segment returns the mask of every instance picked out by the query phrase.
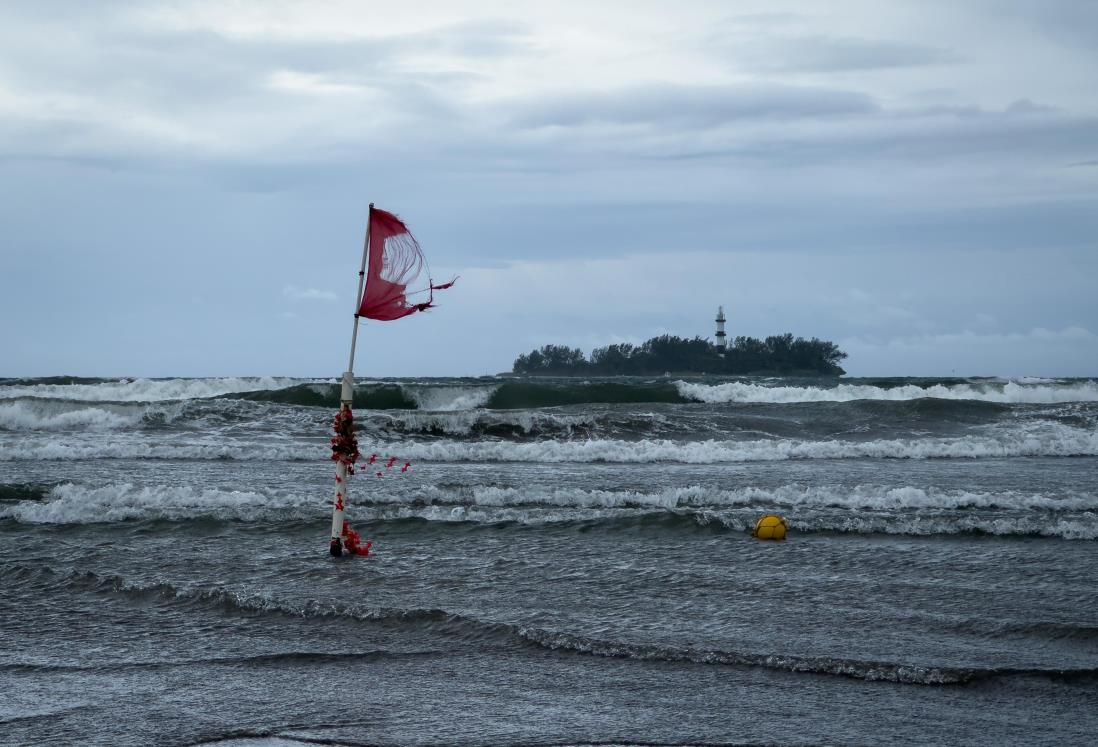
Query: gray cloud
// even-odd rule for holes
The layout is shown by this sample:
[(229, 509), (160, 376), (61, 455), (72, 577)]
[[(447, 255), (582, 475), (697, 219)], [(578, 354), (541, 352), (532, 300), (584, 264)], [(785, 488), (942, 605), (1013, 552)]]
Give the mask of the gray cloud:
[[(497, 21), (467, 22), (418, 32), (364, 39), (321, 41), (226, 37), (207, 31), (148, 29), (120, 21), (119, 5), (86, 18), (85, 33), (62, 35), (45, 46), (36, 32), (48, 29), (47, 18), (26, 14), (0, 31), (0, 39), (8, 53), (0, 65), (0, 93), (6, 90), (17, 104), (0, 125), (0, 149), (23, 156), (111, 157), (118, 154), (201, 156), (220, 142), (224, 151), (239, 145), (237, 159), (257, 144), (283, 139), (288, 130), (310, 128), (310, 150), (322, 152), (349, 142), (356, 145), (354, 121), (454, 120), (459, 116), (452, 100), (475, 75), (461, 71), (423, 72), (404, 64), (411, 55), (442, 52), (463, 57), (521, 56), (532, 50), (519, 23)], [(338, 94), (326, 101), (308, 100), (309, 87)], [(282, 80), (293, 83), (293, 75), (301, 80), (301, 90), (277, 90)], [(330, 110), (328, 119), (312, 116)]]
[(972, 10), (979, 15), (993, 15), (1003, 23), (1022, 27), (1029, 31), (1050, 37), (1058, 43), (1078, 46), (1091, 52), (1098, 48), (1098, 4), (1073, 0), (1043, 0), (1037, 3), (1026, 0), (972, 0)]
[(756, 40), (727, 42), (726, 48), (737, 65), (760, 71), (831, 73), (845, 71), (859, 71), (930, 66), (958, 62), (962, 58), (952, 50), (928, 45), (852, 37), (792, 36)]
[(787, 120), (872, 113), (877, 107), (869, 96), (856, 92), (818, 88), (802, 88), (787, 86), (711, 86), (660, 84), (648, 84), (613, 90), (563, 94), (512, 104), (513, 121), (523, 127), (566, 126), (595, 123), (632, 124), (659, 124), (673, 126), (710, 127), (741, 120), (769, 119)]
[[(547, 341), (588, 345), (658, 333), (707, 334), (713, 306), (734, 309), (735, 329), (745, 334), (798, 333), (852, 341), (851, 371), (909, 373), (917, 355), (930, 373), (971, 340), (998, 366), (1029, 344), (1052, 360), (1050, 373), (1087, 372), (1067, 348), (1098, 328), (1093, 289), (1098, 186), (1091, 173), (1098, 147), (1098, 101), (1086, 92), (1087, 31), (1068, 5), (1018, 7), (1017, 19), (977, 4), (902, 6), (926, 22), (910, 33), (888, 13), (839, 2), (820, 18), (751, 16), (714, 43), (704, 27), (680, 24), (678, 12), (638, 7), (620, 29), (571, 10), (566, 30), (522, 13), (470, 12), (469, 22), (365, 38), (216, 34), (212, 27), (175, 31), (135, 21), (127, 4), (24, 5), (0, 12), (0, 189), (0, 313), (22, 321), (4, 351), (23, 368), (0, 373), (328, 373), (326, 356), (347, 344), (339, 305), (289, 298), (352, 294), (367, 202), (395, 209), (410, 221), (439, 275), (464, 276), (436, 313), (393, 325), (370, 325), (368, 342), (387, 351), (371, 363), (370, 373), (486, 373), (506, 368), (516, 353)], [(427, 370), (409, 336), (433, 350), (439, 369)], [(882, 40), (860, 38), (858, 29), (879, 28)], [(940, 44), (925, 31), (946, 29)], [(160, 342), (157, 324), (175, 331)]]
[(641, 154), (647, 158), (682, 160), (732, 159), (780, 167), (802, 167), (814, 164), (905, 160), (921, 162), (926, 168), (960, 166), (959, 160), (996, 160), (1000, 163), (1032, 162), (1055, 167), (1074, 157), (1098, 150), (1098, 117), (1074, 116), (1041, 108), (1047, 116), (1031, 117), (1029, 106), (1021, 113), (1013, 105), (1005, 112), (988, 112), (977, 107), (929, 109), (897, 112), (880, 111), (834, 128), (817, 128), (811, 132), (776, 129), (746, 137), (731, 135), (703, 140), (687, 137)]

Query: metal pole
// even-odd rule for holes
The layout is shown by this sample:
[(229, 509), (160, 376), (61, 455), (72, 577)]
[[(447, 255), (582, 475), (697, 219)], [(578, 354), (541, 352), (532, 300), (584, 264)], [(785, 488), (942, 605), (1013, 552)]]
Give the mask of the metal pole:
[(355, 308), (352, 338), (348, 368), (348, 372), (353, 371), (354, 365), (354, 360), (359, 322), (358, 310), (361, 303), (362, 296), (365, 279), (365, 272), (368, 260), (369, 242), (369, 228), (374, 204), (370, 203), (369, 207), (366, 234), (364, 241), (363, 254), (360, 269), (358, 287), (355, 298)]
[[(359, 323), (358, 312), (362, 297), (370, 242), (369, 228), (374, 204), (370, 202), (358, 287), (355, 298), (354, 318), (349, 361), (347, 370), (343, 374), (341, 383), (340, 412), (351, 413), (353, 402), (354, 380), (353, 368)], [(347, 466), (341, 461), (337, 461), (335, 497), (333, 504), (330, 547), (331, 555), (337, 557), (342, 555), (343, 543), (342, 539), (345, 507), (347, 500), (349, 476)]]

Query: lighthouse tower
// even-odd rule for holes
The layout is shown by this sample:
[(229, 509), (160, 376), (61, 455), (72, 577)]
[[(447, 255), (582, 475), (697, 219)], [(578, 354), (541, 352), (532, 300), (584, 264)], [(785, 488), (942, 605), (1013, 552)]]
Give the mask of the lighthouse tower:
[(719, 306), (718, 313), (715, 321), (717, 326), (715, 335), (716, 337), (716, 342), (715, 344), (719, 351), (723, 353), (727, 350), (727, 344), (725, 328), (726, 317), (723, 310), (723, 306)]

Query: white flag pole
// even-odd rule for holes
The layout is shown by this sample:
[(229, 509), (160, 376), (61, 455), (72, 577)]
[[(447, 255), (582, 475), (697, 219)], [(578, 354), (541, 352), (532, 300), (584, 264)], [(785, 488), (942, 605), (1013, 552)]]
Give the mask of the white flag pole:
[[(354, 389), (354, 359), (360, 318), (358, 312), (362, 299), (369, 248), (369, 228), (374, 204), (370, 203), (361, 265), (359, 275), (358, 289), (355, 298), (353, 330), (348, 367), (341, 378), (340, 413), (350, 414), (352, 410)], [(347, 501), (349, 472), (347, 466), (341, 458), (336, 465), (336, 483), (331, 530), (330, 552), (333, 557), (341, 557), (343, 550), (343, 535), (344, 513)]]

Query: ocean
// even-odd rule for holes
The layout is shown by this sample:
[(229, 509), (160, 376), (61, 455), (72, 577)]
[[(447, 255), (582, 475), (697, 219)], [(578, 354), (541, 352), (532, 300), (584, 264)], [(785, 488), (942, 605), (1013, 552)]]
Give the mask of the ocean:
[[(0, 379), (0, 745), (800, 745), (805, 744), (1092, 745), (1098, 735), (1098, 379), (486, 378), (358, 380), (355, 406), (360, 450), (378, 457), (351, 480), (347, 518), (374, 547), (370, 556), (336, 559), (327, 554), (334, 472), (329, 443), (338, 396), (337, 380), (261, 377), (189, 379)], [(790, 533), (784, 542), (752, 539), (754, 521), (770, 512), (785, 517)]]

